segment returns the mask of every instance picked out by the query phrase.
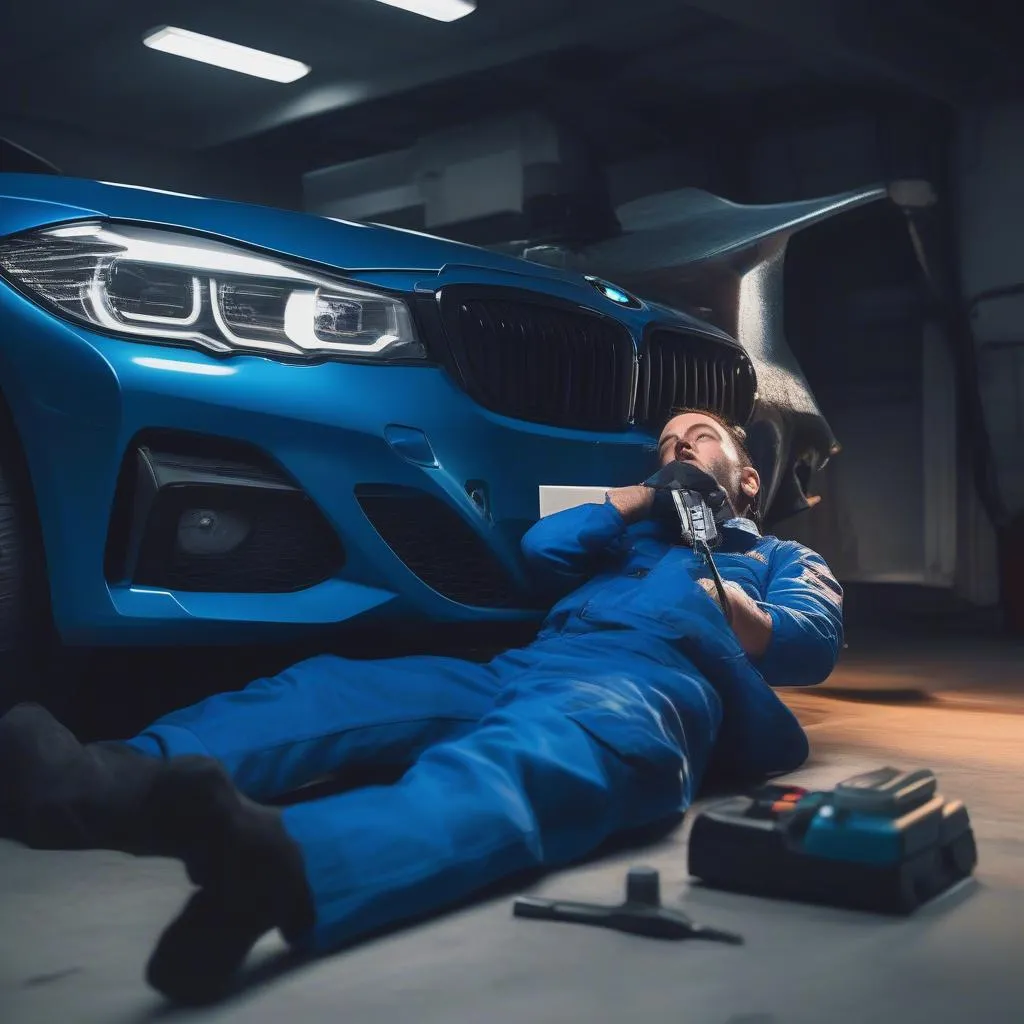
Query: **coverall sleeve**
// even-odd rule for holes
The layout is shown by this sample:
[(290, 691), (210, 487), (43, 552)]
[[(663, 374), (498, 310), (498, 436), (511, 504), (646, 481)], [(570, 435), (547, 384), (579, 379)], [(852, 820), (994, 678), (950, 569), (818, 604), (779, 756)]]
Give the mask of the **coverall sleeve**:
[(757, 604), (772, 618), (772, 635), (767, 652), (756, 662), (762, 675), (770, 686), (809, 686), (824, 682), (834, 669), (843, 641), (843, 591), (823, 559), (811, 550), (795, 542), (783, 542), (772, 555), (769, 580), (764, 601)]
[(566, 509), (541, 519), (530, 528), (522, 539), (521, 548), (534, 581), (540, 589), (567, 594), (600, 570), (602, 557), (625, 533), (627, 524), (613, 504), (606, 500), (604, 504), (590, 503)]

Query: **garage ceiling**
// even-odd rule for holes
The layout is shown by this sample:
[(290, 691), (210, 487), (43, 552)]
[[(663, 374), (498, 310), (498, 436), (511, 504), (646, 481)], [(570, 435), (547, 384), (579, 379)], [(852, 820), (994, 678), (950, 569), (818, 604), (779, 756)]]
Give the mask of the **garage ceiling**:
[[(1020, 12), (988, 0), (965, 5), (954, 0), (544, 0), (480, 0), (475, 14), (448, 25), (368, 0), (218, 0), (35, 0), (5, 4), (0, 21), (0, 116), (166, 150), (243, 152), (253, 147), (308, 167), (403, 146), (419, 132), (520, 106), (537, 103), (579, 123), (597, 143), (627, 150), (677, 132), (680, 118), (720, 118), (737, 99), (784, 95), (793, 104), (833, 101), (837, 93), (892, 89), (953, 102), (1019, 88)], [(169, 23), (301, 60), (312, 66), (311, 75), (289, 86), (267, 82), (146, 49), (140, 41), (148, 29)]]
[[(92, 0), (88, 3), (39, 0), (11, 6), (2, 17), (10, 27), (0, 35), (0, 72), (4, 85), (1, 107), (5, 113), (163, 145), (200, 149), (439, 80), (513, 62), (535, 53), (585, 41), (605, 40), (613, 51), (641, 45), (650, 28), (645, 16), (622, 29), (620, 4), (582, 4), (577, 0), (483, 0), (477, 13), (453, 24), (438, 23), (370, 0), (291, 0), (286, 4), (264, 0), (221, 0), (216, 5), (199, 0)], [(149, 28), (172, 24), (304, 61), (314, 69), (309, 76), (287, 87), (145, 49), (140, 41)], [(671, 31), (682, 31), (707, 19), (670, 0), (640, 0), (633, 7), (661, 20), (669, 14)]]

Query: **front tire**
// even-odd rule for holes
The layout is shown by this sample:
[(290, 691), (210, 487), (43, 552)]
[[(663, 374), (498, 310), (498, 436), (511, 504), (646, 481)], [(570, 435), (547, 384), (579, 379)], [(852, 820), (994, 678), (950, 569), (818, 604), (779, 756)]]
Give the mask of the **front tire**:
[(19, 700), (32, 699), (56, 709), (62, 695), (59, 688), (55, 688), (53, 674), (60, 646), (54, 632), (49, 603), (49, 588), (38, 520), (26, 466), (13, 430), (8, 424), (0, 424), (0, 714)]

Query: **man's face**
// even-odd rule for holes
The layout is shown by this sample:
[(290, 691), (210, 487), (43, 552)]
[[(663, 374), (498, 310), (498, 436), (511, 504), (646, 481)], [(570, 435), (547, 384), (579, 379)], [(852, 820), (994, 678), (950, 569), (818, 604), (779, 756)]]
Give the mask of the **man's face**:
[(688, 461), (713, 476), (726, 491), (736, 508), (741, 510), (747, 508), (758, 490), (759, 482), (756, 471), (749, 467), (744, 467), (737, 448), (726, 430), (711, 418), (698, 413), (684, 413), (670, 420), (661, 434), (658, 453), (660, 465), (664, 466), (674, 461)]

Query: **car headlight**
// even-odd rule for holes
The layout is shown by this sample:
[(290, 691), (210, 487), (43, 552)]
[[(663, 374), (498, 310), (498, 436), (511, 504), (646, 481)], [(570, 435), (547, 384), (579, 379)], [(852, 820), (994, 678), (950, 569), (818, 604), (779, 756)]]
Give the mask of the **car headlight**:
[(196, 345), (219, 355), (246, 352), (289, 358), (366, 358), (384, 360), (425, 358), (425, 350), (416, 336), (408, 307), (400, 299), (317, 274), (297, 265), (226, 243), (171, 230), (99, 223), (79, 223), (0, 240), (0, 270), (25, 293), (68, 318), (108, 332), (159, 343)]

